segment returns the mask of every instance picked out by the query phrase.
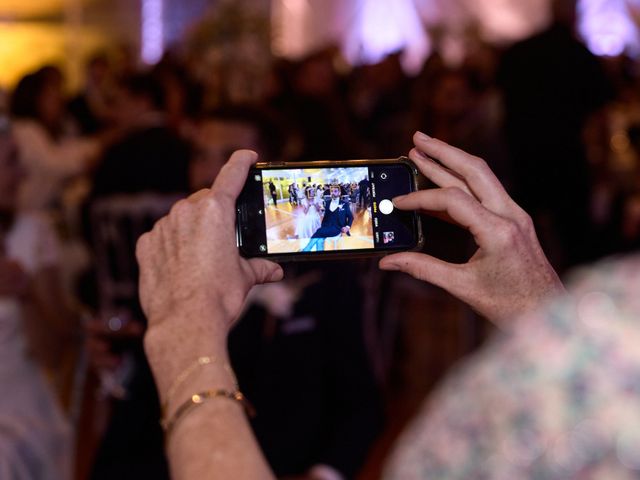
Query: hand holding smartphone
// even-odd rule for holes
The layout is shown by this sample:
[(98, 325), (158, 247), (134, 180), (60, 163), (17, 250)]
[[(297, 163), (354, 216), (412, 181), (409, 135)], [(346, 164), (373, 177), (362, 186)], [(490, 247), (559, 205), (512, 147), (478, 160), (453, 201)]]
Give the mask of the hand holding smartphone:
[(250, 172), (246, 183), (237, 203), (237, 240), (241, 254), (246, 257), (265, 257), (280, 261), (339, 258), (376, 255), (418, 249), (423, 241), (419, 216), (414, 212), (400, 211), (391, 203), (394, 197), (417, 191), (417, 169), (407, 157), (389, 160), (353, 160), (349, 161), (257, 164)]

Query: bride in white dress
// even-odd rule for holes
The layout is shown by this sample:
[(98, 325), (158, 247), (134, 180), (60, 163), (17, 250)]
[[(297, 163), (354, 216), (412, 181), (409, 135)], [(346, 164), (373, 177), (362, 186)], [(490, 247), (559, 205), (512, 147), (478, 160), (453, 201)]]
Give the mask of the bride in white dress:
[(316, 195), (316, 189), (309, 185), (305, 190), (305, 196), (301, 201), (302, 212), (298, 216), (296, 222), (295, 236), (299, 239), (309, 239), (321, 225), (321, 221), (322, 199), (319, 199)]
[(10, 480), (67, 480), (71, 478), (71, 429), (60, 408), (51, 388), (38, 365), (30, 357), (25, 329), (23, 308), (28, 289), (29, 280), (34, 281), (35, 275), (57, 263), (57, 252), (54, 233), (42, 217), (26, 214), (14, 215), (17, 198), (17, 188), (22, 178), (15, 147), (5, 120), (0, 115), (0, 384), (2, 391), (0, 398), (0, 478)]

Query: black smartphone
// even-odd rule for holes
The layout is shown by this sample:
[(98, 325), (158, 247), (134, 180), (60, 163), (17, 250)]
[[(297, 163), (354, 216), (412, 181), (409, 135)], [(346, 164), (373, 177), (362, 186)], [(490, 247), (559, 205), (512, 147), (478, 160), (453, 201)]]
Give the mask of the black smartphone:
[(419, 249), (423, 242), (420, 219), (417, 213), (395, 209), (391, 199), (417, 190), (417, 169), (407, 157), (388, 160), (360, 160), (257, 164), (250, 172), (246, 183), (237, 203), (237, 241), (241, 254), (246, 257), (265, 257), (280, 261), (287, 261), (364, 256)]

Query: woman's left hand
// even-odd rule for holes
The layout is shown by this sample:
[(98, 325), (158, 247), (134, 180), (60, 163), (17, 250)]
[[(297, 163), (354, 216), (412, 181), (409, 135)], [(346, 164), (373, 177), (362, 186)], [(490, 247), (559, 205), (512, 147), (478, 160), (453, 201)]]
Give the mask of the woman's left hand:
[(139, 292), (141, 303), (148, 320), (148, 328), (145, 338), (145, 349), (162, 388), (162, 381), (158, 377), (172, 377), (168, 369), (187, 364), (189, 359), (217, 352), (222, 355), (226, 350), (226, 338), (230, 328), (241, 312), (248, 292), (256, 284), (278, 281), (284, 277), (280, 266), (264, 259), (245, 259), (240, 256), (236, 242), (236, 200), (242, 189), (251, 166), (258, 158), (254, 152), (243, 150), (234, 153), (221, 171), (211, 189), (202, 190), (173, 206), (169, 215), (157, 222), (152, 231), (139, 238), (136, 252), (140, 268)]

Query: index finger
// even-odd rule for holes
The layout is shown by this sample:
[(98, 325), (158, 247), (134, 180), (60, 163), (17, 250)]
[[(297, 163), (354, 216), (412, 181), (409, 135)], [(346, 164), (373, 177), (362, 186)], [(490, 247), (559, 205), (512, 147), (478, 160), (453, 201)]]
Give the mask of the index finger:
[(419, 150), (432, 158), (437, 160), (452, 171), (462, 177), (473, 193), (481, 202), (491, 209), (497, 212), (502, 212), (505, 204), (511, 201), (503, 186), (483, 160), (437, 139), (432, 138), (419, 131), (414, 136), (414, 143)]
[(250, 168), (257, 160), (258, 156), (256, 152), (249, 150), (238, 150), (232, 154), (228, 162), (224, 165), (213, 184), (211, 188), (212, 193), (218, 196), (232, 200), (234, 203), (242, 190), (246, 181)]
[(442, 212), (447, 214), (458, 224), (470, 231), (479, 246), (486, 246), (491, 245), (493, 236), (498, 227), (500, 218), (480, 204), (470, 195), (455, 187), (417, 191), (397, 198), (392, 201), (396, 207), (402, 210), (415, 210), (429, 213), (434, 212)]

